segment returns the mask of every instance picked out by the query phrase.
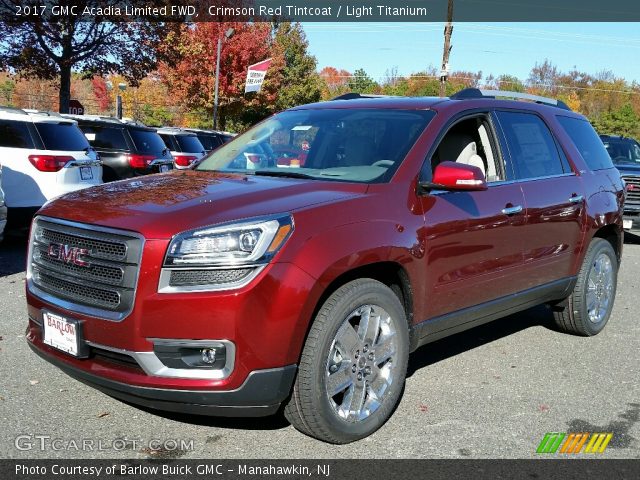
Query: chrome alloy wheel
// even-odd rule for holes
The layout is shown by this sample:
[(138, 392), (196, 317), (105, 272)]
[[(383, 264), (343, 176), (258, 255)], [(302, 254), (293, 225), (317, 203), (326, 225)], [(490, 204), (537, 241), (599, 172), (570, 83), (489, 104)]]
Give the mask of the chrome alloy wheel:
[(381, 406), (387, 397), (395, 376), (397, 365), (397, 337), (394, 323), (387, 311), (378, 305), (365, 305), (358, 308), (348, 315), (338, 330), (331, 345), (327, 361), (325, 375), (325, 390), (330, 404), (337, 415), (345, 421), (353, 423), (365, 420)]
[(593, 323), (599, 323), (605, 318), (612, 300), (614, 276), (612, 262), (608, 255), (604, 253), (600, 253), (593, 262), (589, 273), (586, 296), (587, 309), (589, 320)]

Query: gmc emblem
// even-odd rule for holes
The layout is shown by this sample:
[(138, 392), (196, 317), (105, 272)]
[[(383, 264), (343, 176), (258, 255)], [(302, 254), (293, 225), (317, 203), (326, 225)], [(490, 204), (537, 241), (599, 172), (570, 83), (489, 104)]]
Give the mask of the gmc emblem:
[(82, 267), (89, 267), (89, 263), (80, 258), (84, 255), (88, 255), (89, 251), (83, 248), (73, 247), (67, 245), (55, 243), (50, 243), (48, 250), (48, 256), (66, 263), (70, 263)]

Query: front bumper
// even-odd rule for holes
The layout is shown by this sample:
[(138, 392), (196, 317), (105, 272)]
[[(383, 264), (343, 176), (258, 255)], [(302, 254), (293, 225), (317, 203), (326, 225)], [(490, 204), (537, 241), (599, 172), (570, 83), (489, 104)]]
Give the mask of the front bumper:
[(30, 324), (27, 334), (27, 341), (32, 350), (42, 358), (57, 367), (70, 376), (115, 398), (137, 405), (158, 410), (201, 415), (258, 417), (274, 414), (289, 394), (296, 374), (296, 365), (254, 371), (249, 374), (241, 386), (235, 389), (222, 391), (200, 390), (186, 390), (171, 388), (144, 387), (132, 384), (120, 382), (80, 368), (72, 364), (73, 356), (67, 362), (50, 347), (41, 342), (36, 325)]

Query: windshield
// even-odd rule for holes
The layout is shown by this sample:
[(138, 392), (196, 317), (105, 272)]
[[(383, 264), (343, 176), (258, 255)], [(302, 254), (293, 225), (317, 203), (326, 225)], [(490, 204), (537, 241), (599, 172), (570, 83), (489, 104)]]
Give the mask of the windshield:
[(358, 109), (322, 109), (287, 111), (270, 118), (215, 150), (197, 166), (195, 170), (214, 170), (226, 172), (238, 172), (262, 175), (285, 176), (367, 183), (388, 181), (435, 113), (426, 110)]
[(631, 139), (623, 140), (611, 140), (605, 139), (603, 142), (607, 151), (611, 157), (614, 164), (636, 164), (640, 165), (640, 146), (636, 141)]

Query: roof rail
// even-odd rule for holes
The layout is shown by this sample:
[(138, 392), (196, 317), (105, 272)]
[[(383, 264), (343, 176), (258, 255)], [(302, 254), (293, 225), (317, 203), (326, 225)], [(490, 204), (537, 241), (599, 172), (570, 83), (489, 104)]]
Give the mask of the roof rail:
[(550, 98), (546, 97), (519, 92), (495, 90), (487, 90), (475, 88), (466, 88), (449, 97), (452, 99), (457, 100), (488, 98), (500, 98), (498, 97), (520, 100), (526, 100), (541, 104), (548, 105), (571, 111), (567, 104), (560, 100)]
[(0, 111), (6, 112), (9, 113), (22, 114), (26, 115), (28, 113), (24, 110), (19, 108), (6, 106), (0, 106)]
[(337, 100), (346, 100), (366, 98), (388, 98), (388, 95), (383, 95), (365, 94), (354, 92), (349, 92), (336, 97), (331, 99), (332, 101)]
[(30, 115), (40, 115), (51, 116), (60, 117), (61, 115), (60, 113), (52, 111), (48, 111), (35, 109), (24, 109), (24, 112)]

